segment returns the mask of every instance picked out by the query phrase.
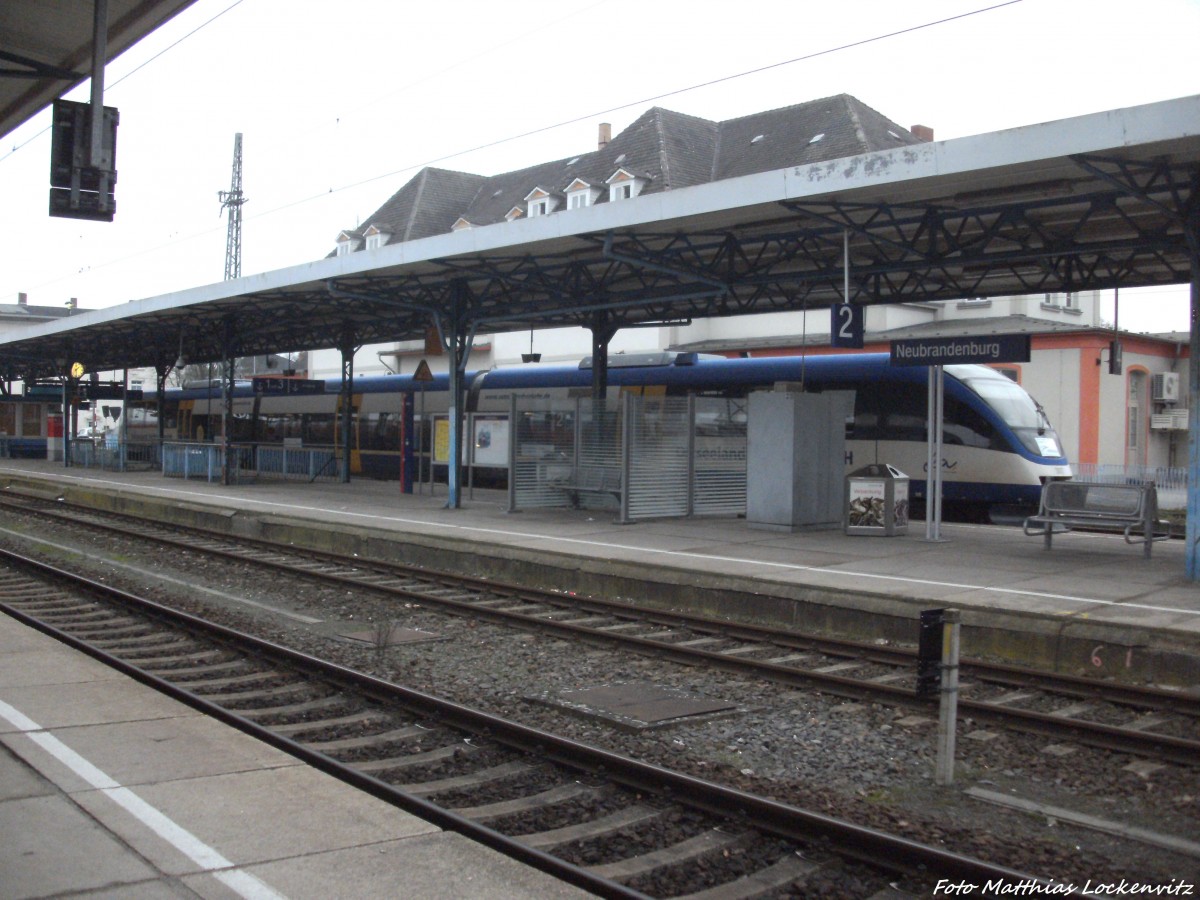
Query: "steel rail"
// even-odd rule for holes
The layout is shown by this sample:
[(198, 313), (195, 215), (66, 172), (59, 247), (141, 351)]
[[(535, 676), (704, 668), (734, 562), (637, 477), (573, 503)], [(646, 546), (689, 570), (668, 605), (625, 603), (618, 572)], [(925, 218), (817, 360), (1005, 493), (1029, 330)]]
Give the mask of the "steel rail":
[[(380, 700), (420, 712), (450, 727), (481, 734), (508, 746), (539, 755), (570, 768), (599, 774), (632, 789), (670, 795), (673, 801), (726, 819), (740, 816), (755, 828), (793, 840), (834, 840), (841, 855), (901, 874), (923, 874), (983, 882), (995, 880), (1050, 886), (1051, 882), (1022, 872), (803, 809), (616, 754), (384, 680), (218, 624), (0, 548), (0, 559), (110, 600), (192, 632), (266, 656), (292, 668), (311, 673)], [(647, 896), (605, 879), (354, 770), (115, 657), (2, 602), (3, 612), (116, 668), (134, 678), (349, 783), (432, 822), (468, 836), (571, 883), (606, 897), (626, 898)]]
[[(285, 573), (315, 578), (344, 587), (364, 588), (503, 625), (546, 631), (599, 645), (632, 648), (642, 654), (686, 664), (701, 662), (717, 669), (798, 687), (816, 687), (833, 695), (859, 700), (881, 700), (909, 708), (928, 709), (931, 702), (906, 688), (756, 660), (731, 657), (717, 652), (631, 635), (624, 635), (517, 611), (490, 609), (469, 601), (430, 595), (419, 589), (367, 582), (352, 575), (312, 571), (274, 560), (257, 559), (238, 552), (198, 546), (183, 539), (95, 523), (85, 523), (182, 549), (197, 550), (242, 563), (250, 562)], [(357, 570), (396, 577), (405, 576), (454, 588), (466, 587), (519, 600), (642, 620), (667, 627), (685, 627), (698, 632), (892, 665), (915, 664), (916, 651), (832, 638), (793, 635), (758, 626), (676, 612), (666, 613), (593, 597), (560, 594), (482, 578), (432, 571), (407, 565), (345, 557), (326, 552), (306, 552), (305, 561), (318, 559)], [(1200, 758), (1200, 741), (1141, 731), (959, 697), (959, 708), (962, 713), (1029, 733), (1061, 737), (1065, 734), (1082, 743), (1117, 752), (1154, 756), (1180, 765), (1195, 766)], [(1132, 705), (1143, 705), (1191, 716), (1200, 716), (1200, 696), (1153, 688), (1096, 681), (1078, 676), (1039, 672), (1009, 665), (964, 659), (963, 672), (984, 681)], [(258, 538), (237, 537), (191, 526), (188, 530), (215, 540), (259, 547), (272, 553), (295, 556), (297, 548)], [(146, 524), (147, 521), (126, 514), (102, 513)], [(56, 510), (45, 514), (71, 519)]]

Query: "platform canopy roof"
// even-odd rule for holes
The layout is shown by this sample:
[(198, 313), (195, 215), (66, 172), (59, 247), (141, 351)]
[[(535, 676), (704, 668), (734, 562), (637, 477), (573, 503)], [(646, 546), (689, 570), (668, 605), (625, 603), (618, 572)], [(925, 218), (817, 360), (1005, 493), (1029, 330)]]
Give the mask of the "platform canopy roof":
[(862, 305), (1185, 283), (1190, 281), (1200, 214), (1200, 95), (947, 141), (923, 143), (753, 174), (515, 221), (463, 229), (84, 313), (0, 337), (0, 376), (31, 378), (63, 373), (62, 366), (76, 360), (93, 370), (172, 365), (182, 350), (187, 362), (423, 338), (434, 321), (449, 335), (575, 325), (609, 327), (697, 318), (826, 307), (844, 301), (844, 239), (849, 236), (850, 301)]
[[(8, 134), (76, 86), (89, 78), (92, 66), (93, 3), (86, 0), (4, 0), (0, 5), (0, 138)], [(196, 0), (107, 0), (107, 61), (118, 56)]]

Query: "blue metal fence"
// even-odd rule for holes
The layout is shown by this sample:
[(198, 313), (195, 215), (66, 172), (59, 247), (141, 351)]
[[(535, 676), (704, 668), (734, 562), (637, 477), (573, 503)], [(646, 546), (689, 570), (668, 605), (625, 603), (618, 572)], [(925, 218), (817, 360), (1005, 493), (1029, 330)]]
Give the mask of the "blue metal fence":
[(1158, 506), (1160, 510), (1185, 509), (1187, 505), (1187, 467), (1162, 467), (1101, 464), (1073, 463), (1075, 480), (1090, 483), (1123, 484), (1154, 482), (1157, 488)]
[[(299, 481), (336, 480), (340, 477), (339, 457), (332, 448), (303, 448), (282, 447), (273, 445), (233, 445), (230, 471), (231, 479), (238, 483), (260, 480), (295, 480)], [(188, 443), (170, 442), (163, 445), (162, 468), (163, 476), (212, 481), (222, 481), (224, 464), (223, 445), (211, 443)]]

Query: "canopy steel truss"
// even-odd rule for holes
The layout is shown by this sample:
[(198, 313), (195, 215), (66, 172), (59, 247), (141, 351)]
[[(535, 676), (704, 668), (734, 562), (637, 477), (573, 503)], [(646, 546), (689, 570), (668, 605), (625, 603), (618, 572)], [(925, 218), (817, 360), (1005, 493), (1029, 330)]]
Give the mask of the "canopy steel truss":
[[(481, 331), (518, 331), (567, 326), (591, 328), (597, 355), (616, 330), (656, 322), (813, 309), (846, 302), (865, 305), (1181, 284), (1200, 273), (1200, 96), (1045, 125), (764, 173), (618, 204), (431, 238), (243, 279), (139, 304), (128, 315), (106, 309), (0, 341), (0, 378), (29, 380), (64, 374), (64, 366), (81, 361), (89, 371), (147, 366), (168, 369), (181, 350), (189, 363), (221, 360), (229, 348), (222, 336), (235, 333), (240, 356), (345, 347), (347, 334), (356, 346), (421, 339), (435, 326), (460, 389), (472, 336)], [(1200, 429), (1200, 381), (1192, 392), (1193, 418)], [(1193, 284), (1194, 319), (1200, 295)], [(593, 370), (603, 379), (604, 359)]]

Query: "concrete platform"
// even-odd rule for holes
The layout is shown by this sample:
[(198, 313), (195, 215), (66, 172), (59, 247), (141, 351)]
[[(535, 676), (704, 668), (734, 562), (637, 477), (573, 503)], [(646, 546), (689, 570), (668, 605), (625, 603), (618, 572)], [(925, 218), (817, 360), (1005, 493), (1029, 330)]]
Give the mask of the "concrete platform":
[(1073, 533), (1056, 537), (1052, 551), (1016, 527), (943, 524), (941, 542), (926, 542), (924, 523), (914, 522), (905, 536), (846, 536), (841, 529), (784, 533), (754, 529), (739, 518), (677, 519), (619, 525), (604, 511), (545, 510), (507, 514), (504, 494), (465, 490), (462, 509), (447, 509), (444, 485), (433, 495), (401, 495), (397, 483), (357, 479), (349, 484), (265, 483), (231, 486), (166, 478), (154, 472), (115, 473), (64, 467), (58, 462), (5, 460), (0, 466), (0, 490), (25, 491), (248, 535), (398, 560), (569, 591), (642, 601), (744, 620), (833, 632), (861, 639), (915, 642), (918, 611), (934, 606), (962, 609), (964, 655), (993, 656), (1069, 672), (1200, 688), (1200, 585), (1186, 579), (1183, 542), (1156, 543), (1151, 561), (1120, 536)]
[(206, 717), (7, 617), (0, 614), (0, 897), (10, 900), (64, 895), (121, 898), (357, 898), (566, 898), (592, 896), (368, 796), (252, 738)]

